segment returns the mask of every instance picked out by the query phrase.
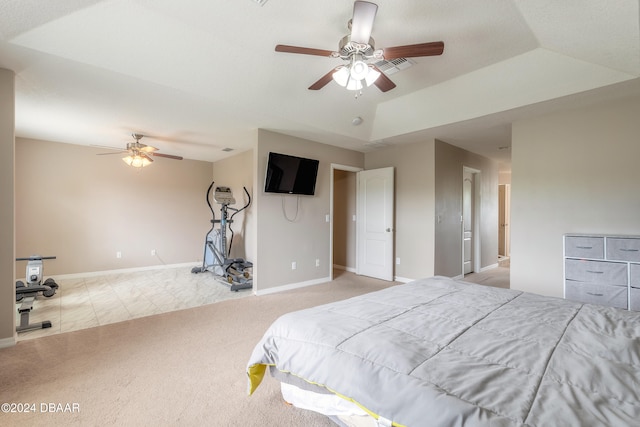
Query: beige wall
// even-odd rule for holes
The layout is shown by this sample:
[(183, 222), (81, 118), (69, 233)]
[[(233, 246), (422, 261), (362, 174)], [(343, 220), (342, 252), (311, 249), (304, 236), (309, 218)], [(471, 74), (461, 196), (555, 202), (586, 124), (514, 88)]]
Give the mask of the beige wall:
[[(58, 256), (56, 260), (45, 262), (45, 275), (79, 273), (192, 262), (196, 265), (202, 259), (204, 236), (210, 224), (210, 213), (205, 202), (205, 194), (212, 175), (212, 163), (189, 160), (178, 161), (159, 158), (151, 165), (142, 169), (129, 168), (117, 155), (97, 156), (105, 150), (83, 146), (19, 138), (16, 142), (16, 251), (19, 257), (34, 254)], [(16, 263), (17, 277), (24, 277), (25, 263)], [(123, 254), (121, 259), (116, 258), (117, 250)], [(150, 255), (153, 248), (158, 252), (156, 256)]]
[(460, 220), (462, 213), (463, 168), (468, 167), (480, 171), (480, 197), (481, 201), (479, 222), (480, 228), (475, 234), (480, 238), (481, 257), (480, 262), (482, 268), (491, 266), (497, 263), (498, 245), (498, 163), (441, 141), (436, 141), (435, 146), (435, 213), (436, 217), (435, 226), (435, 274), (454, 277), (463, 275), (462, 262), (462, 232)]
[(351, 271), (355, 271), (356, 265), (356, 223), (352, 217), (357, 214), (356, 207), (357, 203), (356, 194), (357, 173), (353, 172), (335, 169), (334, 172), (334, 191), (333, 230), (333, 251), (334, 255), (333, 262), (334, 266)]
[(606, 233), (628, 235), (640, 235), (640, 202), (637, 173), (640, 156), (640, 99), (636, 98), (516, 122), (513, 126), (512, 160), (511, 247), (511, 288), (559, 297), (563, 295), (562, 237), (564, 233)]
[[(256, 264), (254, 268), (254, 289), (257, 293), (280, 286), (305, 284), (331, 277), (332, 261), (329, 257), (330, 233), (329, 223), (324, 219), (330, 212), (330, 182), (331, 164), (336, 163), (347, 166), (364, 167), (364, 154), (277, 133), (265, 130), (259, 130), (255, 161), (257, 170), (254, 180), (257, 222), (257, 246)], [(264, 186), (267, 158), (270, 151), (320, 160), (315, 196), (297, 196), (264, 193)], [(285, 213), (290, 220), (295, 217), (298, 199), (299, 205), (297, 219), (291, 223), (285, 217)], [(294, 260), (297, 264), (297, 269), (292, 271), (291, 264)], [(316, 259), (320, 261), (320, 266), (316, 267)]]
[(511, 184), (511, 171), (505, 172), (507, 171), (500, 171), (498, 177), (498, 184), (501, 185), (507, 185)]
[(15, 112), (15, 77), (13, 71), (0, 68), (0, 198), (0, 348), (15, 344), (15, 285), (14, 262), (15, 257), (14, 206), (14, 134)]
[[(231, 187), (236, 203), (230, 207), (241, 209), (249, 200), (243, 188), (245, 186), (253, 203), (245, 210), (236, 214), (233, 219), (233, 224), (229, 224), (233, 230), (233, 241), (231, 245), (231, 258), (241, 257), (251, 261), (255, 261), (255, 213), (256, 209), (253, 200), (256, 191), (254, 187), (253, 150), (248, 150), (223, 160), (218, 161), (213, 163), (213, 180), (216, 186)], [(220, 219), (220, 206), (211, 201), (217, 219)], [(229, 210), (228, 214), (233, 215), (233, 211)], [(232, 237), (229, 232), (227, 238)]]
[(365, 154), (365, 169), (373, 169), (393, 166), (395, 171), (395, 257), (400, 259), (400, 264), (396, 265), (395, 276), (401, 279), (415, 279), (434, 275), (434, 194), (435, 178), (434, 169), (435, 161), (434, 140), (417, 143), (391, 147)]

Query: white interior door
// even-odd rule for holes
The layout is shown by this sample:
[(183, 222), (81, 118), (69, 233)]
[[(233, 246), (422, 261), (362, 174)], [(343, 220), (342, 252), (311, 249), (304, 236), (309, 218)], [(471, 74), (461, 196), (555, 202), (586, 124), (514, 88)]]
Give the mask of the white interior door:
[(358, 222), (357, 229), (357, 263), (356, 270), (357, 274), (368, 276), (385, 280), (392, 281), (394, 276), (393, 266), (394, 248), (394, 167), (385, 168), (358, 172), (357, 197)]

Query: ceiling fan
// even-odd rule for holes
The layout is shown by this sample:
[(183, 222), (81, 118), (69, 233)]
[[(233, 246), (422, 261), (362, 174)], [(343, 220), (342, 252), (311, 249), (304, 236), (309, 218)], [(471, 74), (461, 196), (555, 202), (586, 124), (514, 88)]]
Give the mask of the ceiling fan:
[(123, 161), (129, 165), (138, 168), (146, 166), (152, 163), (153, 161), (152, 157), (163, 157), (178, 160), (182, 160), (184, 157), (159, 153), (157, 148), (144, 144), (139, 141), (145, 136), (141, 134), (134, 133), (132, 136), (136, 142), (127, 143), (126, 148), (127, 149), (121, 150), (111, 147), (101, 147), (119, 151), (111, 153), (100, 153), (97, 155), (107, 155), (112, 154), (127, 153), (127, 156), (123, 157)]
[(338, 51), (334, 51), (278, 44), (275, 49), (278, 52), (324, 56), (343, 59), (345, 64), (336, 67), (322, 77), (307, 89), (312, 90), (319, 90), (328, 84), (332, 79), (347, 89), (358, 91), (365, 87), (373, 84), (383, 92), (387, 92), (397, 86), (381, 70), (369, 61), (391, 60), (401, 58), (420, 57), (442, 55), (444, 48), (444, 43), (440, 41), (392, 47), (376, 50), (374, 41), (371, 34), (378, 6), (373, 3), (365, 1), (355, 1), (352, 18), (347, 25), (351, 32), (340, 40)]

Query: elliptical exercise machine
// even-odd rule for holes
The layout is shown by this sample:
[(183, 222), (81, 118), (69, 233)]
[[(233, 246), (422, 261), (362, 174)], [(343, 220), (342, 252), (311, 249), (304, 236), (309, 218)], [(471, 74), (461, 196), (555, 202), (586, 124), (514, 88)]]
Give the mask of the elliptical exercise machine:
[[(210, 270), (222, 282), (230, 286), (231, 291), (253, 288), (251, 270), (254, 264), (242, 258), (229, 258), (233, 241), (234, 232), (231, 226), (234, 216), (251, 205), (251, 197), (245, 186), (243, 188), (248, 198), (247, 204), (238, 210), (229, 206), (237, 203), (229, 187), (216, 187), (213, 198), (216, 203), (221, 205), (221, 213), (220, 220), (216, 219), (215, 213), (210, 201), (212, 188), (216, 182), (212, 182), (207, 191), (206, 200), (212, 214), (212, 226), (205, 238), (203, 261), (203, 266), (192, 268), (191, 272), (196, 274)], [(227, 250), (227, 226), (231, 234)], [(228, 211), (233, 211), (230, 217)], [(214, 226), (220, 224), (219, 229)]]
[(49, 320), (36, 323), (29, 323), (29, 317), (35, 299), (39, 293), (48, 298), (53, 296), (56, 292), (59, 286), (51, 277), (42, 282), (43, 274), (43, 260), (48, 259), (56, 259), (55, 255), (45, 257), (37, 255), (33, 255), (29, 257), (16, 258), (16, 261), (28, 261), (26, 268), (25, 282), (19, 281), (16, 282), (16, 302), (22, 302), (18, 309), (20, 316), (20, 325), (16, 327), (16, 331), (20, 332), (32, 330), (50, 328), (52, 325)]

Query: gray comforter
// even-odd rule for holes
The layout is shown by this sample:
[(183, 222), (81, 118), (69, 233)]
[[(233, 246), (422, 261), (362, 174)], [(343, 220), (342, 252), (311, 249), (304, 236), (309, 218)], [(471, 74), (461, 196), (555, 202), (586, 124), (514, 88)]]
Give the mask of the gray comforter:
[(251, 394), (259, 384), (267, 366), (317, 385), (355, 402), (371, 414), (404, 426), (640, 426), (640, 313), (583, 304), (511, 290), (487, 287), (436, 276), (342, 301), (284, 315), (272, 324), (251, 355), (247, 368)]

